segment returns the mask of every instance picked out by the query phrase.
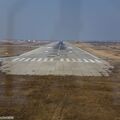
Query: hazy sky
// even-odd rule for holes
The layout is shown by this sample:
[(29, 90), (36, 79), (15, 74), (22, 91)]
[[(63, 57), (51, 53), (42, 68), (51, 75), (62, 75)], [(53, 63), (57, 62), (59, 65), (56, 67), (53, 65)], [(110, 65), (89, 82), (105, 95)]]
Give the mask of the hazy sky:
[(55, 39), (72, 40), (76, 39), (85, 40), (120, 40), (120, 0), (0, 0), (0, 39), (5, 39), (8, 37), (12, 37), (15, 39), (33, 39), (44, 40)]

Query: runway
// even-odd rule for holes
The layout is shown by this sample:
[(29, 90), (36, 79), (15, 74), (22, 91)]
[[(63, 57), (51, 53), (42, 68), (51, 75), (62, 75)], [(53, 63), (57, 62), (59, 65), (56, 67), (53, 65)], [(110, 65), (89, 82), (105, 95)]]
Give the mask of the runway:
[(68, 75), (87, 76), (109, 76), (110, 69), (111, 67), (109, 63), (93, 55), (88, 52), (81, 49), (67, 42), (59, 41), (60, 42), (55, 42), (50, 44), (36, 49), (18, 56), (8, 59), (7, 59), (3, 61), (1, 71), (7, 74), (18, 75), (63, 75)]

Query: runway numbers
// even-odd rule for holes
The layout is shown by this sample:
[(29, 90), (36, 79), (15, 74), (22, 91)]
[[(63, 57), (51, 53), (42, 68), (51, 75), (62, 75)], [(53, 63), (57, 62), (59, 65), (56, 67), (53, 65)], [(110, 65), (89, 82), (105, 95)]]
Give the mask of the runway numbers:
[(40, 62), (52, 62), (56, 61), (65, 62), (76, 62), (83, 63), (81, 62), (86, 63), (102, 63), (102, 61), (98, 59), (87, 59), (73, 58), (67, 58), (63, 59), (65, 58), (60, 58), (59, 60), (55, 60), (55, 58), (15, 58), (10, 61), (15, 62), (37, 62), (35, 61)]

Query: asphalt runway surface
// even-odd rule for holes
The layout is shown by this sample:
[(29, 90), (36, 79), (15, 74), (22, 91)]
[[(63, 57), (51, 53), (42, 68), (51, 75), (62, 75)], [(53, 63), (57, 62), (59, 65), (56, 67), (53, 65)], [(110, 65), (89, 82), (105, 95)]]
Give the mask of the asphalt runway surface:
[(20, 55), (21, 56), (17, 56), (3, 60), (1, 70), (3, 72), (6, 74), (17, 75), (60, 75), (62, 76), (67, 75), (86, 76), (109, 76), (111, 66), (108, 62), (97, 57), (92, 54), (77, 47), (67, 42), (59, 41), (60, 42), (55, 42), (41, 47), (31, 51), (25, 53)]

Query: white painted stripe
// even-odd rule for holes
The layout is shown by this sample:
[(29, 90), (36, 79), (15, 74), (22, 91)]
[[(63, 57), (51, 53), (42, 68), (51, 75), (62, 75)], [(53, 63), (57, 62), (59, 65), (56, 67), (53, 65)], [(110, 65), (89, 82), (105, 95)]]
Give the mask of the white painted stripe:
[(87, 54), (88, 54), (93, 57), (97, 59), (97, 58), (99, 58), (94, 55), (80, 48), (77, 49), (79, 49)]
[(90, 62), (86, 59), (83, 59), (85, 63), (86, 62)]
[(78, 62), (76, 60), (72, 58), (72, 62)]
[(14, 62), (20, 59), (21, 58), (16, 58), (11, 61)]
[(46, 58), (42, 61), (44, 62), (47, 62), (48, 58)]
[(28, 59), (24, 60), (26, 62), (30, 60), (32, 58), (26, 58)]
[(95, 61), (91, 59), (89, 59), (90, 62), (95, 63)]
[(72, 47), (67, 47), (70, 49), (72, 49)]
[(70, 62), (70, 59), (68, 58), (65, 59), (67, 60), (65, 61)]
[(77, 62), (82, 62), (82, 60), (80, 59), (76, 59), (79, 61)]
[(42, 58), (40, 58), (37, 60), (38, 62), (42, 60)]
[(53, 48), (51, 47), (46, 47), (49, 48)]
[(60, 61), (63, 62), (64, 60), (65, 59), (61, 58)]
[(72, 53), (72, 51), (69, 51), (69, 53)]
[(52, 59), (51, 57), (50, 62), (54, 61), (53, 57)]
[(27, 58), (22, 58), (17, 61), (22, 61), (26, 59)]
[(44, 51), (47, 52), (49, 51)]
[(31, 60), (32, 62), (36, 60), (36, 58), (34, 58)]
[(96, 62), (101, 63), (103, 63), (99, 60), (95, 59)]

